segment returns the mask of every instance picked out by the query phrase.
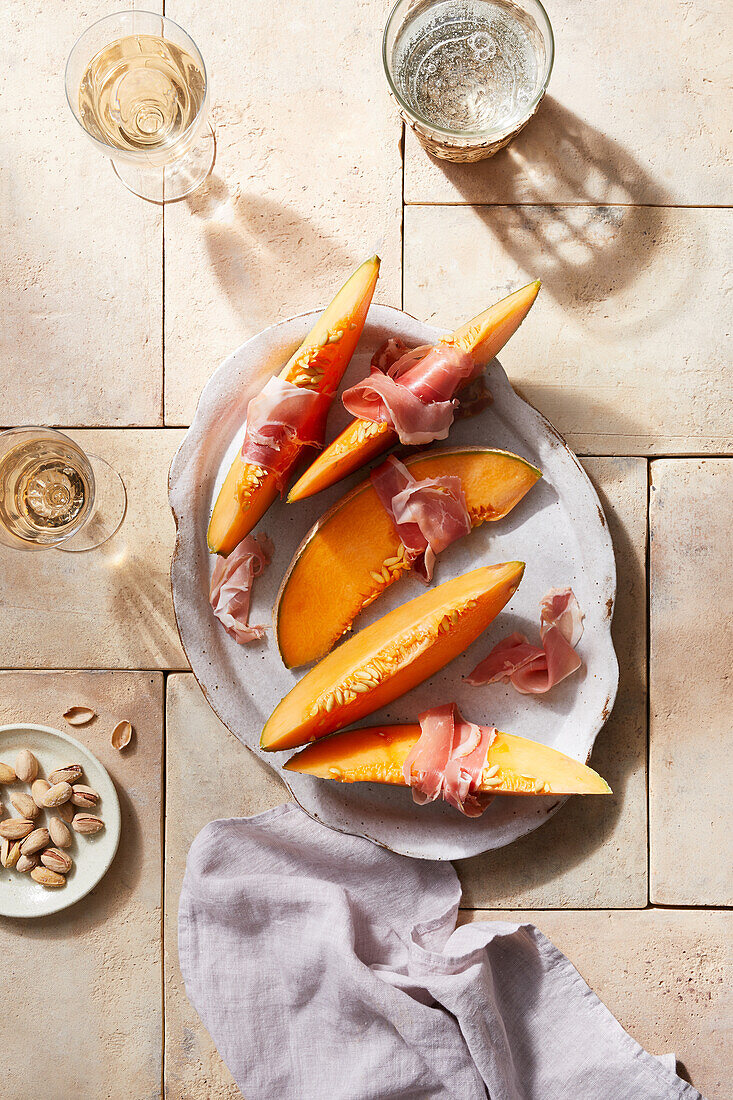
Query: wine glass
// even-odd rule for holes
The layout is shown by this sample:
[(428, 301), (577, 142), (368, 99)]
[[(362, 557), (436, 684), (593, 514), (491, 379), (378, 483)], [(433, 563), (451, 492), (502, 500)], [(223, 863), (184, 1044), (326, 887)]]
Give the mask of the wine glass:
[(129, 10), (104, 17), (88, 28), (75, 43), (68, 60), (65, 75), (66, 96), (73, 114), (95, 146), (112, 161), (113, 169), (124, 185), (141, 198), (158, 203), (176, 201), (192, 193), (208, 177), (214, 162), (216, 144), (213, 131), (207, 122), (208, 82), (204, 60), (192, 38), (171, 19), (147, 11)]
[(51, 548), (77, 552), (96, 548), (109, 539), (120, 527), (126, 511), (126, 491), (120, 475), (106, 461), (95, 455), (86, 453), (69, 437), (56, 430), (42, 427), (24, 426), (0, 432), (0, 543), (22, 550), (41, 550)]

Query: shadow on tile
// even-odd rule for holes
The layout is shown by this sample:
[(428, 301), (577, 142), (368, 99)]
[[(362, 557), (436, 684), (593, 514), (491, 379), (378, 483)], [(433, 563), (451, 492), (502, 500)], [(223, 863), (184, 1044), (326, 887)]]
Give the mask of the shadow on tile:
[[(186, 200), (190, 210), (203, 224), (206, 247), (212, 269), (233, 310), (246, 321), (248, 328), (254, 331), (272, 322), (272, 301), (262, 293), (262, 278), (252, 273), (258, 268), (276, 272), (281, 284), (281, 299), (299, 300), (308, 281), (308, 269), (317, 270), (325, 264), (349, 271), (358, 261), (349, 250), (288, 207), (245, 192), (237, 185), (230, 185), (215, 171), (205, 185)], [(307, 293), (302, 301), (310, 302)]]
[[(491, 205), (475, 207), (508, 254), (525, 270), (541, 272), (546, 290), (563, 304), (602, 302), (636, 281), (652, 261), (654, 253), (670, 232), (673, 213), (661, 208), (671, 201), (669, 193), (617, 142), (586, 123), (549, 95), (536, 118), (516, 140), (494, 158), (469, 166), (434, 160), (455, 187), (469, 198), (477, 173), (488, 182), (493, 172), (501, 177), (501, 206), (515, 206), (521, 232), (516, 232), (513, 224), (493, 216)], [(582, 197), (566, 205), (548, 204), (547, 195), (578, 194)], [(599, 205), (598, 192), (608, 192), (608, 205)], [(614, 324), (623, 326), (623, 318), (614, 318)], [(664, 301), (656, 302), (657, 313)]]

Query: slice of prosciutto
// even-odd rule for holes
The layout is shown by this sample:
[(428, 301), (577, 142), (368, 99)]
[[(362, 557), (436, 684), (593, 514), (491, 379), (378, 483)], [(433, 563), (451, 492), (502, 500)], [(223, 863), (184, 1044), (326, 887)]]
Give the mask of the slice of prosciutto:
[(272, 376), (259, 394), (249, 402), (244, 440), (241, 451), (243, 461), (258, 466), (275, 475), (280, 489), (291, 465), (303, 446), (322, 446), (326, 418), (332, 395), (297, 386), (277, 376)]
[(370, 375), (344, 392), (342, 398), (344, 406), (354, 417), (387, 424), (395, 430), (404, 445), (419, 445), (447, 437), (458, 404), (452, 399), (457, 389), (480, 373), (471, 355), (446, 343), (409, 349), (400, 341), (393, 338), (380, 348), (372, 359)]
[(472, 526), (460, 478), (454, 475), (416, 480), (402, 462), (390, 455), (387, 460), (370, 474), (370, 479), (380, 501), (390, 516), (414, 570), (427, 582), (432, 578), (436, 555), (456, 540), (471, 531)]
[(430, 709), (419, 716), (421, 735), (406, 758), (403, 773), (406, 783), (411, 787), (414, 801), (422, 805), (442, 797), (467, 817), (478, 817), (483, 813), (493, 796), (479, 790), (489, 750), (496, 736), (496, 728), (480, 726), (465, 720), (454, 702)]
[(265, 534), (258, 538), (248, 535), (226, 558), (218, 557), (210, 583), (210, 601), (214, 614), (227, 632), (241, 645), (263, 637), (267, 629), (264, 625), (252, 625), (248, 623), (249, 610), (253, 580), (262, 573), (269, 562), (274, 548), (270, 539)]
[(523, 634), (516, 632), (497, 644), (466, 679), (469, 684), (478, 685), (498, 682), (509, 683), (521, 694), (543, 694), (581, 667), (582, 662), (575, 648), (583, 634), (583, 615), (571, 588), (553, 588), (543, 598), (540, 604), (540, 622), (541, 646), (532, 645)]

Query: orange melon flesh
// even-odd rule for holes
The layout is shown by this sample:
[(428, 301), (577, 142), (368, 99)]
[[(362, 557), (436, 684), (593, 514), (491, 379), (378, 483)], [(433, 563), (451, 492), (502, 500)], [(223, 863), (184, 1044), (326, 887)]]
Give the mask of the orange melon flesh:
[[(403, 766), (408, 754), (420, 736), (420, 726), (416, 724), (372, 727), (346, 731), (312, 744), (295, 755), (284, 765), (284, 769), (342, 782), (376, 782), (404, 786)], [(498, 771), (481, 784), (481, 789), (498, 794), (527, 795), (612, 794), (611, 788), (595, 771), (583, 764), (551, 748), (525, 738), (498, 732), (488, 752), (484, 773), (496, 767)]]
[[(375, 256), (364, 262), (344, 285), (280, 372), (280, 377), (288, 381), (333, 396), (350, 361), (362, 332), (379, 273), (380, 259)], [(239, 454), (235, 459), (216, 500), (208, 530), (208, 545), (212, 552), (228, 555), (253, 528), (273, 502), (278, 492), (275, 476), (243, 462)], [(301, 457), (302, 445), (295, 445), (290, 461), (291, 470)]]
[[(351, 474), (373, 458), (387, 450), (397, 442), (397, 435), (390, 426), (356, 419), (316, 458), (292, 488), (287, 498), (290, 503), (309, 497)], [(521, 324), (536, 299), (541, 281), (536, 280), (508, 296), (462, 326), (442, 342), (458, 347), (472, 355), (477, 365), (485, 365), (493, 359)]]
[[(274, 612), (277, 642), (285, 666), (297, 667), (322, 658), (351, 627), (357, 615), (410, 569), (393, 523), (368, 479), (348, 494), (317, 522), (296, 552), (282, 584)], [(455, 475), (460, 476), (473, 526), (503, 518), (541, 477), (540, 471), (523, 459), (508, 452), (475, 447), (453, 449), (412, 456), (405, 463), (416, 479)]]
[(505, 605), (519, 586), (525, 563), (511, 562), (477, 569), (431, 589), (393, 611), (355, 635), (322, 660), (303, 677), (273, 711), (261, 734), (261, 748), (275, 751), (296, 747), (348, 725), (400, 696), (438, 671), (463, 651), (476, 639)]

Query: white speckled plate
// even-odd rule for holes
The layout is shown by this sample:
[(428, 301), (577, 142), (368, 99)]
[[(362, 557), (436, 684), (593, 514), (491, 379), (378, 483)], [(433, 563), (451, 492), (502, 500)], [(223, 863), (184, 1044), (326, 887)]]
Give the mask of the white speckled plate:
[[(619, 672), (610, 633), (615, 593), (615, 565), (609, 531), (595, 491), (575, 456), (548, 422), (514, 392), (497, 360), (486, 370), (494, 403), (477, 416), (455, 423), (446, 445), (477, 444), (507, 449), (527, 458), (543, 471), (543, 478), (503, 521), (485, 524), (441, 554), (435, 577), (436, 584), (484, 564), (517, 559), (527, 562), (524, 579), (511, 603), (477, 642), (435, 677), (361, 723), (413, 721), (427, 707), (455, 699), (466, 717), (552, 746), (585, 762), (614, 702)], [(206, 547), (206, 529), (214, 497), (241, 443), (247, 403), (272, 372), (277, 372), (313, 324), (317, 311), (289, 319), (264, 331), (239, 348), (216, 371), (203, 391), (193, 423), (170, 468), (170, 499), (178, 530), (172, 570), (173, 598), (181, 639), (194, 673), (209, 702), (228, 729), (279, 773), (306, 812), (330, 827), (369, 838), (396, 851), (419, 858), (454, 859), (500, 847), (542, 824), (563, 802), (555, 797), (497, 797), (480, 819), (465, 819), (445, 804), (415, 805), (408, 790), (376, 784), (338, 784), (281, 770), (289, 753), (261, 753), (258, 738), (268, 714), (302, 674), (284, 669), (272, 634), (263, 642), (238, 647), (210, 613), (207, 591), (213, 563)], [(579, 647), (585, 668), (544, 697), (524, 697), (505, 686), (469, 687), (461, 679), (506, 634), (517, 629), (537, 637), (540, 598), (550, 587), (571, 584), (585, 613), (585, 632)], [(363, 472), (296, 506), (277, 501), (258, 526), (276, 541), (273, 562), (256, 586), (251, 622), (267, 622), (283, 575), (303, 535), (328, 507), (364, 476)], [(362, 338), (346, 377), (346, 385), (365, 375), (373, 351), (386, 337), (397, 335), (414, 345), (434, 342), (443, 333), (391, 307), (373, 306)], [(396, 584), (357, 620), (357, 629), (425, 590), (419, 580), (410, 578)], [(339, 402), (332, 410), (329, 426), (331, 438), (349, 419)]]
[[(121, 821), (118, 797), (113, 783), (106, 769), (84, 745), (64, 732), (34, 724), (14, 724), (0, 727), (0, 761), (13, 767), (18, 751), (27, 747), (39, 761), (39, 777), (44, 779), (52, 770), (70, 763), (80, 763), (84, 769), (84, 782), (100, 794), (98, 814), (105, 821), (105, 828), (95, 835), (83, 836), (72, 830), (72, 846), (66, 850), (75, 862), (64, 887), (48, 888), (37, 883), (26, 873), (0, 867), (0, 915), (15, 917), (38, 917), (57, 912), (75, 903), (91, 891), (106, 873), (116, 853), (120, 836)], [(5, 817), (18, 816), (10, 801), (11, 793), (18, 791), (30, 792), (30, 785), (18, 781), (12, 785), (0, 787), (0, 799), (5, 805)], [(36, 821), (36, 827), (45, 827), (54, 811), (40, 811)]]

